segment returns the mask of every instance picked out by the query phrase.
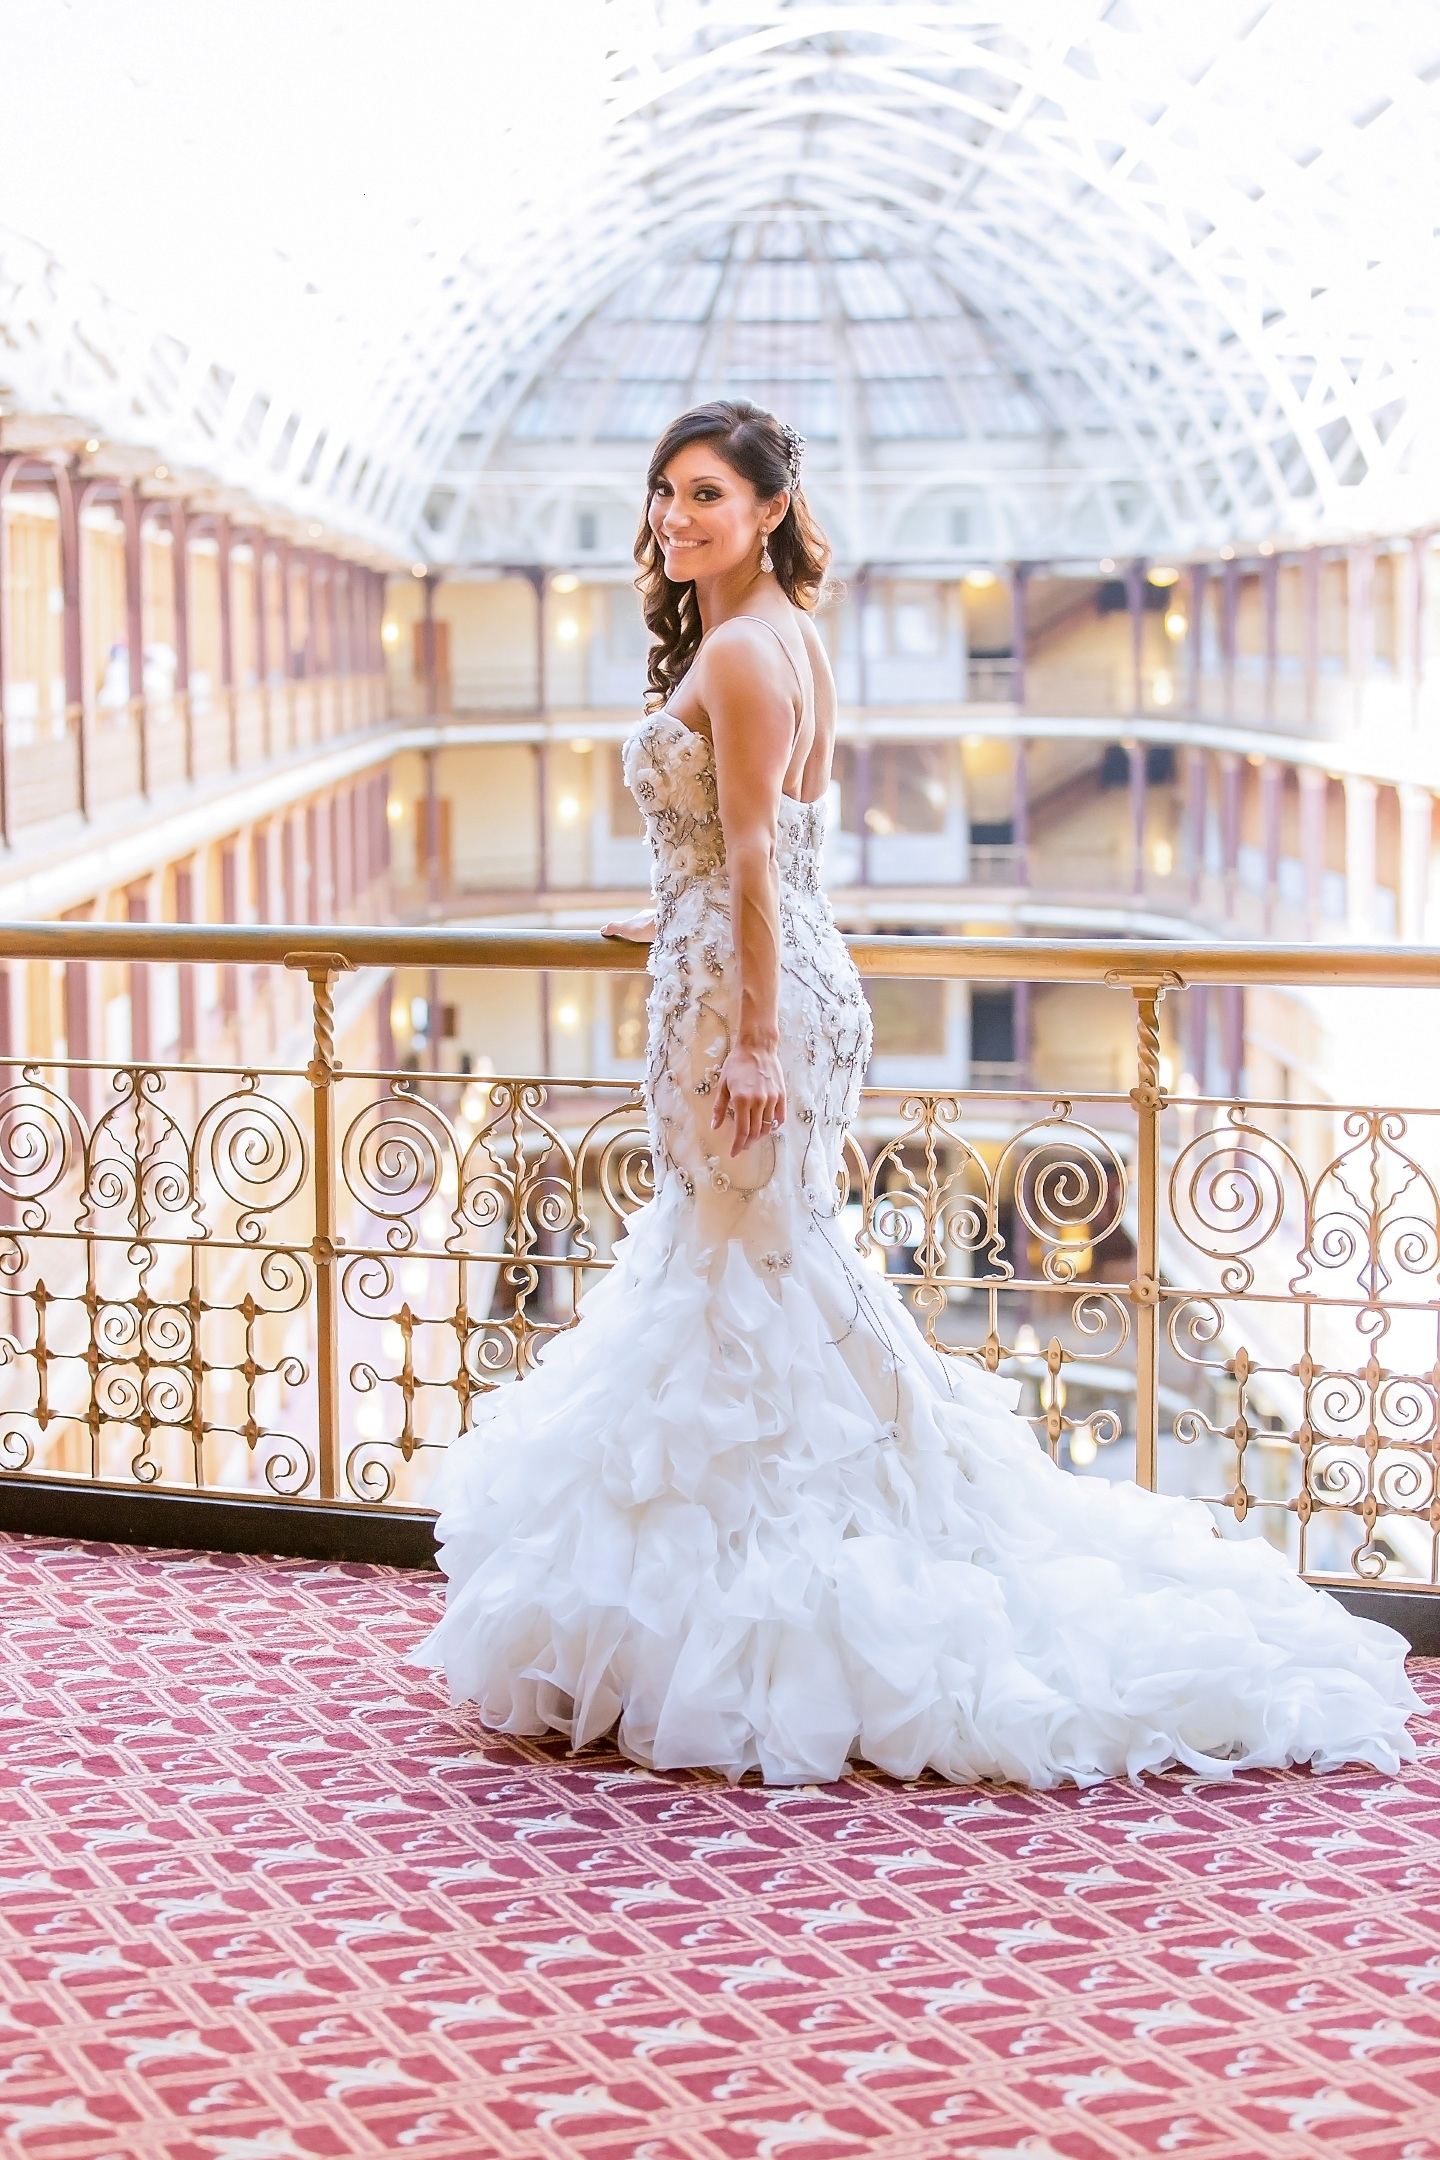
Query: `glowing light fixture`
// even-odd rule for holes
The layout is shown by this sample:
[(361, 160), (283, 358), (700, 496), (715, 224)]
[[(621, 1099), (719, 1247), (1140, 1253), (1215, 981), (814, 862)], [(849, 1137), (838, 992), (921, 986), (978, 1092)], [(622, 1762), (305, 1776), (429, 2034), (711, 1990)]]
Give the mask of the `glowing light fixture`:
[(1181, 573), (1178, 568), (1168, 565), (1155, 565), (1147, 573), (1147, 582), (1154, 587), (1165, 589), (1177, 584)]
[(965, 574), (963, 582), (966, 587), (978, 591), (990, 589), (997, 583), (996, 573), (989, 569), (975, 569)]
[(399, 824), (403, 819), (405, 813), (403, 801), (397, 795), (391, 795), (387, 797), (386, 810), (386, 816), (389, 823), (393, 825)]
[(555, 1018), (558, 1026), (566, 1032), (573, 1032), (578, 1028), (580, 1020), (579, 1010), (576, 1004), (567, 1000), (556, 1008)]
[(1170, 608), (1164, 616), (1164, 627), (1167, 635), (1172, 639), (1177, 640), (1184, 637), (1188, 628), (1188, 619), (1182, 609)]
[(556, 622), (556, 635), (559, 641), (566, 644), (574, 643), (579, 638), (580, 628), (578, 620), (573, 616), (566, 615)]
[(578, 590), (579, 580), (574, 573), (559, 573), (551, 581), (551, 589), (556, 593), (562, 595), (569, 595)]
[(381, 633), (382, 644), (388, 648), (392, 648), (398, 644), (400, 639), (400, 625), (392, 619), (387, 618), (382, 622)]
[(1088, 1422), (1082, 1422), (1073, 1429), (1069, 1437), (1069, 1451), (1072, 1462), (1080, 1467), (1088, 1467), (1096, 1458), (1097, 1444), (1093, 1430)]
[(488, 1084), (482, 1080), (472, 1080), (465, 1088), (461, 1103), (461, 1114), (464, 1120), (472, 1125), (478, 1125), (489, 1109), (491, 1094)]
[(589, 755), (593, 750), (593, 742), (587, 738), (578, 738), (570, 741), (569, 748), (574, 755)]
[(580, 814), (580, 803), (574, 795), (564, 795), (557, 802), (557, 814), (562, 823), (574, 823)]
[(1161, 708), (1168, 707), (1173, 703), (1174, 691), (1173, 679), (1167, 671), (1159, 671), (1152, 679), (1150, 695), (1153, 704)]

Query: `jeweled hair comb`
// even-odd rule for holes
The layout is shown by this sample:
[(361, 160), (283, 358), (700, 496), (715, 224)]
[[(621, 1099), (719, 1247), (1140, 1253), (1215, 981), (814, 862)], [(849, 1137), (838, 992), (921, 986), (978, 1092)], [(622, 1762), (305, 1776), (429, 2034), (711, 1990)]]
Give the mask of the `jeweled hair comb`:
[(787, 423), (781, 420), (778, 424), (787, 448), (787, 458), (790, 482), (792, 488), (798, 481), (802, 457), (806, 444), (806, 439)]

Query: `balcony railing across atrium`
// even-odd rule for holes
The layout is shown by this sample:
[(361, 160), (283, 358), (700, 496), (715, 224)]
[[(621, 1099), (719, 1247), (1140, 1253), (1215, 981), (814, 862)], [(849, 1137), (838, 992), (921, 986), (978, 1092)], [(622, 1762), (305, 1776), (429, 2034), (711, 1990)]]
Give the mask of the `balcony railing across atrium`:
[(191, 783), (250, 768), (384, 722), (387, 713), (384, 676), (371, 674), (272, 684), (163, 698), (135, 698), (116, 708), (88, 713), (76, 704), (50, 719), (11, 719), (0, 733), (0, 833), (12, 840), (31, 828), (129, 801), (141, 802)]
[[(384, 1069), (373, 1052), (396, 970), (636, 971), (637, 953), (589, 934), (35, 924), (8, 933), (15, 959), (297, 971), (308, 983), (308, 1039), (277, 1063), (115, 1064), (10, 1058), (0, 1070), (0, 1488), (8, 1507), (27, 1486), (220, 1496), (372, 1517), (422, 1508), (428, 1471), (484, 1390), (524, 1382), (653, 1184), (643, 1105), (632, 1080)], [(863, 1256), (888, 1274), (938, 1351), (1014, 1375), (1039, 1443), (1081, 1475), (1125, 1476), (1208, 1499), (1226, 1533), (1270, 1535), (1312, 1579), (1390, 1594), (1437, 1591), (1440, 1518), (1440, 1109), (1384, 1102), (1240, 1100), (1162, 1086), (1162, 1027), (1191, 990), (1217, 984), (1414, 987), (1440, 983), (1437, 952), (852, 938), (862, 975), (1094, 984), (1124, 1004), (1131, 1051), (1128, 1085), (1041, 1095), (1021, 1087), (867, 1088), (845, 1160), (847, 1220)]]

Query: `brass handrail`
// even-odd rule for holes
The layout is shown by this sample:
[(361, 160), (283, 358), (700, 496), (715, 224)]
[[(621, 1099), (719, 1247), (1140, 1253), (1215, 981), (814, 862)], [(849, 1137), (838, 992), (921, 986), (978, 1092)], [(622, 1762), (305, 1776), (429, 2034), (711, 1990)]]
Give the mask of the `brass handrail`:
[[(844, 939), (861, 974), (883, 977), (1085, 983), (1169, 989), (1195, 984), (1440, 988), (1440, 946), (1281, 945), (1190, 941), (993, 939), (952, 936), (883, 936), (851, 932)], [(0, 958), (124, 962), (212, 962), (283, 966), (298, 953), (326, 952), (352, 968), (412, 966), (634, 972), (644, 967), (644, 948), (603, 937), (598, 932), (508, 928), (199, 925), (33, 921), (0, 925)]]

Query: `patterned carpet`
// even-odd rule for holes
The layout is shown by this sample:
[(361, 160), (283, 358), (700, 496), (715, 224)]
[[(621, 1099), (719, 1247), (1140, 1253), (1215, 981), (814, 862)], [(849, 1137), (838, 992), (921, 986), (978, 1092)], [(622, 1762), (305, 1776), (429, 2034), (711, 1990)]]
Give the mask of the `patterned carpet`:
[(1424, 1760), (1395, 1782), (1368, 1772), (1256, 1774), (1228, 1787), (1183, 1776), (1045, 1795), (857, 1777), (833, 1788), (732, 1790), (700, 1773), (655, 1778), (609, 1756), (499, 1740), (444, 1704), (437, 1680), (399, 1662), (438, 1608), (438, 1580), (381, 1569), (0, 1539), (0, 1749), (6, 1804), (0, 1842), (0, 2149), (51, 2160), (291, 2160), (376, 2154), (508, 2160), (843, 2160), (1114, 2160), (1175, 2153), (1185, 2160), (1440, 2160), (1440, 1670), (1422, 1667)]

